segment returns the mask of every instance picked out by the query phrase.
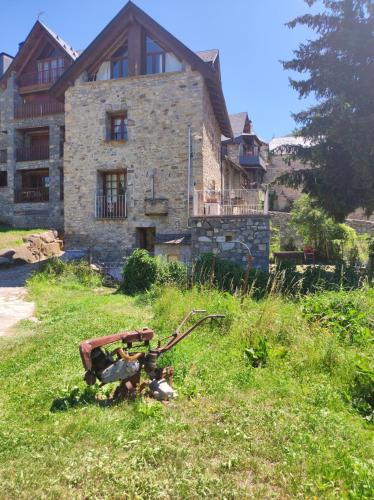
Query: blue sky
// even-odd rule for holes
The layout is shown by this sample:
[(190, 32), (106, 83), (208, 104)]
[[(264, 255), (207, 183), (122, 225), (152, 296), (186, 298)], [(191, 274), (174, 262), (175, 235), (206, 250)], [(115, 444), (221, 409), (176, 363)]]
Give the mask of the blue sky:
[[(210, 0), (135, 0), (135, 3), (192, 50), (220, 48), (223, 87), (229, 112), (248, 111), (258, 135), (266, 139), (291, 132), (296, 127), (290, 113), (304, 108), (312, 101), (299, 100), (296, 92), (289, 87), (288, 76), (279, 61), (290, 58), (293, 49), (313, 34), (304, 28), (288, 29), (284, 23), (309, 10), (303, 0)], [(1, 0), (0, 13), (1, 19), (0, 50), (13, 55), (17, 51), (18, 43), (25, 38), (40, 12), (42, 21), (78, 50), (84, 49), (121, 8), (126, 2), (122, 0), (43, 0)]]

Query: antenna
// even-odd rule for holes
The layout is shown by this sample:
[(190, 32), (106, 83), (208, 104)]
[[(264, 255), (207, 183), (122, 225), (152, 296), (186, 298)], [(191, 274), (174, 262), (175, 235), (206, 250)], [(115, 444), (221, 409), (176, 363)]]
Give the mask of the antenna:
[(44, 14), (46, 13), (43, 11), (39, 11), (41, 12), (38, 12), (37, 16), (37, 20), (40, 20), (40, 17)]

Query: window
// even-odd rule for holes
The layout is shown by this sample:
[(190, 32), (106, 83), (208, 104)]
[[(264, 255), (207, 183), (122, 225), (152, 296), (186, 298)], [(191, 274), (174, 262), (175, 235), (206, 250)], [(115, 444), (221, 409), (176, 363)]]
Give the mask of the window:
[(7, 187), (7, 171), (0, 171), (0, 187)]
[(111, 140), (116, 141), (128, 141), (127, 114), (122, 114), (120, 115), (111, 115)]
[(61, 76), (64, 71), (64, 58), (60, 57), (61, 58), (45, 59), (47, 60), (38, 61), (37, 65), (38, 79), (38, 84), (50, 83), (55, 81)]
[(111, 61), (111, 79), (123, 78), (128, 76), (128, 49), (126, 45), (118, 49), (116, 53), (112, 56)]
[(125, 172), (110, 172), (103, 174), (103, 186), (104, 194), (107, 198), (107, 200), (113, 203), (117, 203), (117, 202), (121, 196), (125, 195), (126, 189), (126, 177)]
[(145, 69), (146, 74), (152, 74), (161, 73), (165, 72), (165, 58), (166, 54), (164, 50), (158, 45), (159, 44), (150, 38), (151, 37), (146, 36), (145, 49)]

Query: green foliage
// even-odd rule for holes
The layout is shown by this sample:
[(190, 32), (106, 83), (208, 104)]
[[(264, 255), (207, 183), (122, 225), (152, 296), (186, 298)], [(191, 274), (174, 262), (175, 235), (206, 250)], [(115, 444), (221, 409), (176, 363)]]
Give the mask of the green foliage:
[(174, 285), (184, 289), (187, 285), (187, 266), (180, 262), (169, 262), (161, 257), (155, 258), (151, 256), (147, 250), (140, 249), (136, 249), (126, 261), (123, 270), (123, 275), (124, 281), (121, 288), (123, 292), (129, 295), (133, 295), (150, 290), (153, 285), (159, 286)]
[[(338, 265), (329, 270), (321, 266), (309, 266), (302, 272), (297, 270), (293, 262), (284, 261), (278, 264), (275, 269), (268, 273), (257, 269), (250, 269), (248, 276), (248, 287), (247, 291), (253, 298), (258, 300), (270, 294), (280, 294), (294, 296), (323, 291), (356, 289), (362, 287), (363, 277), (355, 268), (343, 265)], [(209, 287), (215, 287), (223, 291), (234, 293), (243, 290), (245, 275), (245, 269), (235, 263), (224, 261), (211, 254), (205, 254), (196, 262), (193, 275), (193, 283)]]
[(155, 259), (151, 257), (148, 251), (143, 249), (135, 249), (125, 262), (123, 270), (123, 280), (122, 289), (124, 293), (131, 295), (148, 290), (156, 281), (157, 273), (157, 263)]
[(247, 361), (254, 367), (261, 367), (266, 365), (269, 355), (269, 345), (265, 338), (261, 338), (258, 342), (256, 346), (245, 349), (244, 354)]
[(351, 389), (352, 401), (354, 407), (369, 421), (374, 421), (374, 371), (362, 364), (358, 364), (357, 369)]
[(59, 258), (55, 257), (44, 262), (36, 273), (32, 276), (31, 280), (41, 280), (68, 284), (82, 285), (88, 287), (97, 287), (102, 285), (102, 277), (97, 272), (90, 268), (89, 264), (85, 260), (69, 262), (65, 262)]
[(216, 286), (221, 290), (226, 291), (235, 291), (243, 286), (244, 275), (244, 271), (243, 267), (233, 262), (220, 259), (210, 252), (201, 256), (196, 262), (194, 266), (193, 277), (195, 283)]
[[(301, 16), (290, 22), (289, 27), (293, 28), (299, 25), (305, 26), (315, 31), (316, 37), (300, 45), (293, 60), (282, 63), (285, 69), (298, 72), (303, 76), (301, 80), (290, 79), (292, 86), (302, 98), (312, 94), (317, 100), (317, 104), (293, 116), (299, 127), (299, 135), (309, 140), (310, 146), (289, 147), (290, 158), (296, 158), (309, 165), (308, 169), (294, 171), (284, 177), (281, 182), (288, 181), (288, 185), (293, 187), (302, 185), (304, 192), (309, 193), (330, 214), (341, 221), (358, 207), (364, 207), (370, 214), (374, 208), (374, 174), (373, 170), (374, 156), (372, 132), (374, 128), (374, 65), (372, 59), (374, 40), (374, 13), (372, 1), (367, 0), (322, 0), (325, 8), (323, 12)], [(309, 5), (315, 4), (316, 0), (306, 0)]]
[(323, 259), (334, 260), (338, 259), (342, 257), (342, 251), (345, 244), (350, 248), (354, 245), (356, 234), (354, 230), (344, 224), (338, 224), (322, 209), (317, 201), (312, 199), (306, 195), (302, 195), (294, 204), (291, 213), (291, 225), (304, 240), (304, 244), (312, 247), (317, 250), (319, 257)]
[(366, 342), (373, 334), (371, 330), (371, 324), (366, 312), (358, 300), (354, 300), (349, 293), (340, 292), (342, 293), (318, 294), (306, 297), (303, 302), (303, 312), (308, 321), (312, 322), (316, 322), (322, 327), (337, 335), (343, 340), (351, 343), (362, 342)]

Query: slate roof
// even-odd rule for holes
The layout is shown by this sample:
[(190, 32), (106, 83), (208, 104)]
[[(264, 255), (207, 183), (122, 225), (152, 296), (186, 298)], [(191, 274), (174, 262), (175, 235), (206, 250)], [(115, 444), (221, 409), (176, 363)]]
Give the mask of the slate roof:
[(197, 55), (205, 62), (208, 63), (214, 63), (214, 62), (219, 54), (219, 50), (217, 49), (213, 49), (209, 50), (197, 51), (196, 54)]
[(245, 124), (247, 117), (247, 113), (245, 112), (239, 112), (241, 113), (234, 114), (229, 116), (230, 121), (233, 132), (234, 138), (239, 136), (242, 135), (244, 130)]
[(79, 55), (79, 53), (75, 50), (58, 35), (52, 31), (49, 27), (44, 24), (43, 22), (39, 21), (39, 22), (45, 29), (59, 44), (70, 56), (74, 61)]

